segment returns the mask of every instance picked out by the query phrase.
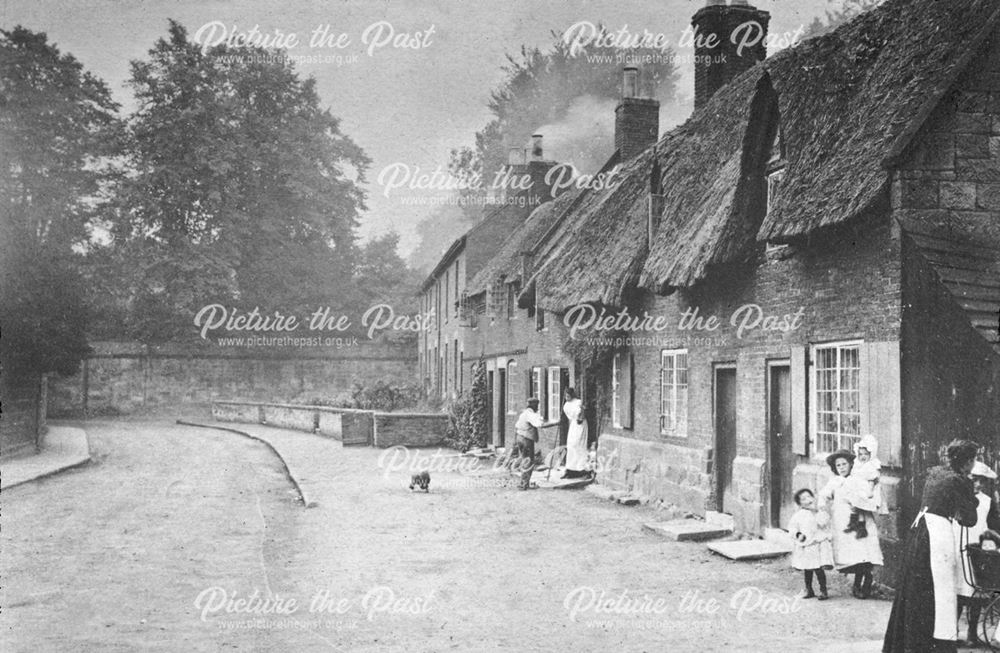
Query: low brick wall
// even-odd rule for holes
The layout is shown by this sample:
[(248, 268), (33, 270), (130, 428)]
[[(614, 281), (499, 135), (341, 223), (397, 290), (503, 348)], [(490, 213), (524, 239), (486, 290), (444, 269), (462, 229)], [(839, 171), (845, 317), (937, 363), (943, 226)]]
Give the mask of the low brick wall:
[(415, 447), (430, 446), (438, 446), (442, 444), (448, 427), (449, 416), (442, 414), (406, 413), (376, 413), (374, 415), (374, 446), (381, 448), (388, 448), (394, 446), (411, 446)]
[(437, 446), (443, 443), (448, 424), (448, 416), (444, 414), (424, 413), (386, 413), (373, 411), (322, 406), (229, 401), (213, 401), (212, 406), (213, 419), (219, 421), (260, 424), (315, 433), (339, 440), (345, 444), (372, 445), (383, 448), (395, 446)]
[(711, 491), (710, 461), (706, 450), (699, 448), (679, 446), (661, 442), (653, 442), (621, 437), (613, 434), (602, 434), (599, 440), (598, 457), (600, 464), (598, 472), (598, 482), (613, 488), (630, 491), (647, 497), (676, 505), (697, 515), (704, 515)]

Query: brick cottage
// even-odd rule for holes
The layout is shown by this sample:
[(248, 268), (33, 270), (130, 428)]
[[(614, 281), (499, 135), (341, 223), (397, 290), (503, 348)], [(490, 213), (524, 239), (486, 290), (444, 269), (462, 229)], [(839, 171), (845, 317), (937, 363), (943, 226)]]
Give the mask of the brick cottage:
[[(725, 35), (749, 19), (767, 26), (768, 14), (740, 1), (728, 6), (715, 0), (692, 18), (701, 33), (720, 33), (726, 65), (697, 56), (695, 112), (687, 122), (658, 138), (655, 102), (633, 96), (635, 70), (626, 70), (624, 97), (616, 113), (616, 148), (606, 167), (622, 166), (614, 184), (603, 190), (571, 190), (538, 208), (499, 239), (476, 247), (496, 254), (467, 268), (444, 305), (458, 317), (464, 292), (473, 310), (448, 333), (461, 370), (450, 387), (468, 390), (469, 364), (484, 356), (492, 378), (493, 443), (510, 443), (513, 416), (529, 395), (540, 396), (553, 422), (568, 382), (582, 388), (604, 465), (599, 480), (700, 513), (713, 510), (731, 514), (738, 529), (752, 534), (787, 522), (795, 487), (818, 487), (829, 474), (823, 458), (869, 432), (878, 438), (888, 514), (880, 516), (880, 532), (890, 553), (916, 512), (925, 471), (938, 462), (939, 446), (958, 436), (985, 444), (989, 461), (996, 457), (1000, 413), (1000, 11), (991, 0), (891, 0), (832, 32), (766, 58), (763, 47), (738, 53)], [(424, 375), (440, 380), (441, 350), (420, 344)], [(601, 331), (581, 319), (600, 312), (621, 318)], [(425, 307), (434, 307), (441, 265), (425, 284)], [(552, 429), (542, 448), (558, 443), (559, 429)]]

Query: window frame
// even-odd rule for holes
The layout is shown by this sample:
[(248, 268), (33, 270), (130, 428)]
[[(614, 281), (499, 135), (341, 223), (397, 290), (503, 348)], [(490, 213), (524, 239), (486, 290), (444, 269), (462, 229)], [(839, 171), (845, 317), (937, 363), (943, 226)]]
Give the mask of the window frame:
[[(658, 412), (659, 428), (661, 436), (684, 438), (688, 437), (688, 426), (690, 374), (689, 349), (662, 349), (660, 353), (659, 401)], [(665, 360), (669, 357), (674, 362), (670, 369), (672, 374), (671, 393), (670, 401), (672, 405), (670, 413), (664, 411), (665, 399), (664, 391), (668, 387), (665, 381), (665, 373), (668, 369), (665, 365)], [(677, 365), (677, 356), (684, 356), (685, 367), (681, 368)], [(678, 390), (683, 387), (683, 414), (680, 414), (681, 398)], [(678, 378), (680, 369), (684, 372), (684, 381), (682, 386)], [(667, 419), (671, 420), (669, 427), (664, 423)]]
[(515, 392), (515, 383), (514, 379), (518, 365), (517, 360), (509, 359), (506, 365), (506, 403), (505, 410), (508, 415), (516, 415), (521, 404), (520, 394)]
[[(816, 343), (809, 345), (809, 391), (808, 395), (809, 439), (810, 450), (814, 459), (823, 460), (829, 454), (842, 448), (853, 450), (853, 444), (859, 440), (866, 429), (867, 399), (864, 385), (866, 372), (864, 365), (866, 341), (860, 339)], [(842, 372), (856, 370), (857, 386), (849, 391), (857, 394), (857, 411), (841, 410), (842, 395), (846, 391), (841, 388)], [(820, 414), (830, 413), (837, 416), (837, 430), (836, 434), (820, 429)], [(833, 392), (836, 397), (836, 406), (834, 411), (820, 411), (820, 392)], [(823, 350), (836, 350), (836, 368), (820, 368), (820, 357), (818, 353)], [(842, 367), (841, 350), (856, 349), (857, 368)], [(828, 370), (835, 371), (836, 387), (820, 389), (820, 372)], [(857, 434), (845, 433), (842, 428), (842, 418), (844, 414), (857, 416)], [(835, 449), (827, 450), (824, 438), (832, 435), (836, 438)]]
[[(560, 384), (562, 368), (559, 366), (548, 366), (546, 369), (546, 394), (547, 400), (546, 415), (546, 419), (548, 423), (558, 422), (560, 420), (561, 408), (561, 402), (563, 389)], [(554, 374), (554, 384), (553, 381), (553, 372)]]

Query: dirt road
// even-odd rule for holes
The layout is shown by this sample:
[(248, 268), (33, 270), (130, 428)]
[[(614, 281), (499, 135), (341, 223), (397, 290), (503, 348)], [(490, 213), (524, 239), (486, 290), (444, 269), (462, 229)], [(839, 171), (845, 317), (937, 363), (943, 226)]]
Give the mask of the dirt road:
[(800, 578), (785, 562), (733, 563), (712, 555), (699, 545), (667, 542), (642, 531), (641, 523), (656, 517), (649, 509), (616, 506), (579, 491), (518, 491), (489, 481), (475, 481), (456, 472), (434, 472), (430, 494), (407, 492), (408, 472), (380, 469), (378, 452), (318, 438), (312, 479), (319, 490), (318, 507), (303, 509), (276, 458), (262, 445), (231, 434), (161, 422), (90, 422), (85, 424), (99, 457), (95, 465), (3, 493), (2, 530), (3, 575), (1, 648), (5, 651), (680, 651), (811, 651), (878, 650), (861, 643), (879, 639), (888, 615), (888, 602), (852, 600), (843, 578), (833, 578), (831, 601), (797, 600)]

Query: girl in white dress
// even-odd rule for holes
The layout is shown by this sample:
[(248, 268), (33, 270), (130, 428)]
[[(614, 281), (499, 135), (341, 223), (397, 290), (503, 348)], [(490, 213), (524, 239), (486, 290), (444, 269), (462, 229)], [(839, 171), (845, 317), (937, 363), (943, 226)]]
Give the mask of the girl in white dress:
[(793, 568), (804, 572), (805, 592), (802, 598), (816, 598), (812, 584), (813, 574), (817, 578), (820, 590), (819, 601), (828, 599), (825, 569), (833, 568), (833, 555), (829, 532), (825, 525), (821, 525), (817, 518), (815, 498), (811, 490), (803, 488), (796, 492), (794, 497), (799, 509), (788, 522), (788, 530), (794, 539), (791, 557), (791, 564)]

